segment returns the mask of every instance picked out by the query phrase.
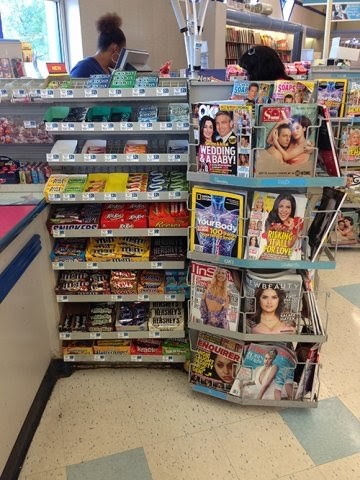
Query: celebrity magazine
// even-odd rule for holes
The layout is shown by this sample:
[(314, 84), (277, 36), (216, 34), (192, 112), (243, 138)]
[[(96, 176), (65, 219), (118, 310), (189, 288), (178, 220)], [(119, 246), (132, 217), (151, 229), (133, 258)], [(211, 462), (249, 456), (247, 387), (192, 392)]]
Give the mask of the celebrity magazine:
[(318, 84), (317, 103), (321, 105), (325, 105), (329, 108), (330, 116), (333, 117), (343, 117), (346, 102), (347, 84), (347, 79), (319, 79)]
[(195, 262), (191, 262), (191, 285), (190, 308), (190, 321), (193, 322), (233, 331), (237, 331), (240, 311), (241, 282), (238, 270), (232, 270), (203, 263)]
[(192, 206), (190, 240), (190, 251), (238, 258), (242, 258), (243, 250), (243, 236), (244, 206), (246, 203), (246, 194), (225, 192), (217, 191), (195, 186), (192, 190)]
[(257, 128), (257, 135), (254, 170), (254, 176), (259, 177), (272, 176), (276, 177), (305, 176), (314, 176), (316, 160), (316, 138), (318, 113), (316, 104), (298, 104), (291, 103), (285, 104), (259, 105)]
[(245, 258), (256, 260), (300, 260), (302, 256), (301, 246), (307, 200), (305, 194), (299, 194), (264, 192), (255, 191), (254, 192), (247, 233), (247, 242)]
[(303, 81), (281, 80), (276, 80), (274, 83), (274, 88), (272, 96), (273, 101), (277, 103), (314, 103), (316, 99), (316, 81)]
[(190, 371), (190, 382), (203, 385), (208, 387), (227, 392), (229, 391), (234, 381), (237, 369), (241, 361), (244, 343), (239, 341), (222, 337), (204, 332), (199, 332), (196, 349)]
[(330, 244), (333, 246), (343, 246), (352, 245), (360, 243), (359, 232), (359, 211), (356, 209), (341, 209), (339, 212), (334, 230), (330, 234)]
[(241, 366), (229, 394), (237, 396), (243, 399), (278, 400), (293, 399), (294, 395), (294, 374), (297, 363), (295, 352), (284, 346), (264, 344), (251, 343), (247, 349)]
[(350, 124), (341, 126), (340, 141), (340, 157), (341, 165), (347, 165), (351, 167), (351, 165), (360, 165), (360, 126), (357, 126), (357, 124)]
[(349, 83), (349, 98), (347, 103), (346, 104), (345, 112), (345, 116), (348, 117), (360, 116), (360, 82), (357, 80), (350, 80)]
[(230, 99), (238, 101), (247, 105), (263, 104), (271, 102), (273, 86), (274, 86), (273, 82), (260, 82), (241, 80), (235, 79)]
[(243, 305), (243, 309), (247, 333), (277, 334), (286, 333), (292, 334), (300, 332), (303, 286), (303, 280), (301, 275), (294, 273), (283, 273), (285, 272), (267, 274), (261, 273), (257, 273), (247, 270), (244, 275), (243, 280), (243, 290), (244, 294)]
[(234, 176), (248, 177), (250, 169), (250, 158), (252, 135), (253, 117), (251, 105), (241, 105), (238, 103), (224, 101), (223, 103), (201, 103), (192, 105), (192, 112), (194, 128), (194, 136), (197, 143), (196, 150), (196, 168), (198, 172), (203, 172), (213, 174), (236, 175)]
[(331, 187), (324, 187), (322, 197), (318, 206), (317, 210), (308, 230), (309, 250), (309, 257), (311, 261), (315, 261), (320, 253), (337, 217), (339, 211), (346, 197), (346, 193)]

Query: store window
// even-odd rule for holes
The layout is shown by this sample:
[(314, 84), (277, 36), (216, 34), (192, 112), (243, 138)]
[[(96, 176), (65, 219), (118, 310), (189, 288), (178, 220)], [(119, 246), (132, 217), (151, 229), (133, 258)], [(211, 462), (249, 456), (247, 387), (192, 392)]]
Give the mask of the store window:
[(61, 39), (65, 38), (62, 25), (63, 0), (7, 0), (1, 2), (0, 13), (1, 17), (0, 28), (0, 35), (5, 39), (14, 39), (30, 43), (33, 51), (33, 59), (39, 60), (45, 62), (65, 62), (64, 41)]

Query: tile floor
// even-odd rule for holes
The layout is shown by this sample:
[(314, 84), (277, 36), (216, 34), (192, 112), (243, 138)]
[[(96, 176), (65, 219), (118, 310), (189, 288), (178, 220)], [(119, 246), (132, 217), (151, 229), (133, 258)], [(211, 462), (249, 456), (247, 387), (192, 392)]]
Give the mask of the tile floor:
[(360, 478), (360, 350), (359, 346), (360, 318), (360, 273), (358, 252), (342, 251), (337, 254), (337, 270), (320, 272), (321, 289), (332, 291), (328, 303), (329, 316), (328, 327), (329, 340), (323, 347), (321, 354), (322, 366), (320, 374), (321, 384), (319, 405), (317, 409), (288, 409), (244, 407), (190, 391), (185, 372), (173, 369), (122, 368), (78, 370), (70, 377), (58, 381), (35, 435), (19, 478), (23, 480), (220, 480), (264, 479), (301, 480), (312, 478), (319, 480), (356, 480)]

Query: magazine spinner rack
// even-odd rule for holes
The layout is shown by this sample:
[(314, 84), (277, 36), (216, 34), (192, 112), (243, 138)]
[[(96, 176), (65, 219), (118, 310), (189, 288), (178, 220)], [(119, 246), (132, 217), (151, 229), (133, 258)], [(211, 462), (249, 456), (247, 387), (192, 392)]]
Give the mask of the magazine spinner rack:
[[(210, 174), (196, 171), (196, 163), (195, 144), (191, 143), (188, 170), (187, 176), (191, 187), (196, 184), (211, 189), (236, 192), (236, 189), (251, 191), (255, 189), (282, 191), (286, 189), (320, 195), (322, 187), (339, 187), (344, 185), (344, 179), (340, 177), (317, 176), (311, 177), (294, 177), (280, 178), (272, 177), (262, 178), (256, 177), (244, 178), (235, 176)], [(246, 342), (270, 342), (315, 343), (320, 345), (327, 340), (326, 328), (328, 315), (326, 309), (326, 301), (329, 292), (310, 292), (315, 297), (322, 297), (324, 304), (324, 309), (319, 316), (319, 328), (316, 334), (308, 334), (300, 333), (300, 328), (295, 335), (281, 334), (271, 334), (270, 338), (265, 334), (249, 334), (244, 331), (233, 332), (219, 328), (190, 321), (191, 314), (189, 301), (189, 320), (188, 325), (191, 348), (193, 356), (199, 332), (206, 332), (220, 336)], [(289, 269), (312, 270), (315, 277), (317, 269), (335, 269), (335, 259), (328, 247), (324, 246), (323, 251), (327, 258), (316, 261), (304, 260), (295, 261), (257, 260), (242, 259), (201, 253), (188, 250), (188, 259), (194, 260), (228, 268), (249, 269), (253, 270), (262, 269)], [(197, 392), (242, 405), (252, 405), (282, 407), (314, 408), (318, 405), (320, 383), (319, 374), (320, 363), (314, 365), (314, 376), (311, 391), (300, 400), (289, 399), (285, 400), (270, 400), (246, 399), (231, 395), (226, 391), (214, 389), (213, 381), (192, 384), (192, 389)], [(214, 83), (191, 80), (189, 85), (190, 109), (193, 103), (217, 101), (228, 99), (232, 88), (232, 82)], [(189, 381), (192, 373), (192, 363), (190, 363)], [(190, 141), (194, 143), (194, 136), (192, 131)], [(321, 307), (317, 304), (317, 311)], [(244, 311), (239, 313), (244, 316)], [(303, 361), (296, 364), (302, 365)]]

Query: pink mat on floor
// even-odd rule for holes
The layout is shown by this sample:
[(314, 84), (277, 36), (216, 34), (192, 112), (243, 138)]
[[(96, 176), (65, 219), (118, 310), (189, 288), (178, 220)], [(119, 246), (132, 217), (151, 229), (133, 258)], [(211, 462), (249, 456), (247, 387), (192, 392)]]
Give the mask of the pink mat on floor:
[(37, 205), (21, 205), (17, 206), (0, 206), (0, 238), (1, 238), (8, 234), (11, 230), (37, 207)]

